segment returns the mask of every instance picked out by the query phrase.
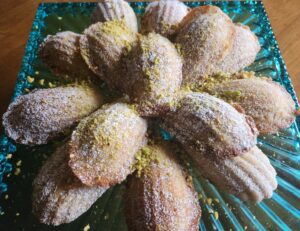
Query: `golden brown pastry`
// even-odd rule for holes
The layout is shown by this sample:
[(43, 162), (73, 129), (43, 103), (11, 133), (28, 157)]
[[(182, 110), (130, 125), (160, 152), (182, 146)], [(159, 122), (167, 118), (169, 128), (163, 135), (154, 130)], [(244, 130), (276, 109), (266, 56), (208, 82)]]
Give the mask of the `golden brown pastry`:
[(200, 82), (204, 76), (212, 74), (214, 70), (214, 65), (224, 59), (225, 56), (229, 53), (232, 48), (235, 32), (234, 25), (229, 17), (217, 7), (213, 6), (200, 6), (202, 7), (193, 8), (185, 17), (180, 24), (178, 34), (175, 40), (180, 46), (184, 60), (183, 69), (183, 84), (185, 85), (202, 83)]
[(81, 121), (72, 135), (69, 144), (69, 154), (70, 158), (69, 165), (76, 176), (85, 184), (90, 186), (94, 186), (98, 185), (103, 187), (112, 186), (125, 180), (128, 174), (132, 172), (131, 166), (134, 161), (134, 154), (145, 144), (146, 140), (147, 123), (128, 105), (124, 103), (113, 103), (115, 104), (105, 105), (100, 109)]
[(19, 96), (14, 102), (10, 104), (6, 112), (3, 116), (3, 126), (7, 135), (18, 143), (33, 145), (37, 145), (44, 144), (69, 132), (76, 124), (81, 119), (91, 113), (103, 104), (102, 96), (97, 90), (88, 86), (71, 86), (69, 87), (60, 87), (49, 89), (41, 89), (35, 90), (26, 95)]
[(213, 74), (217, 74), (218, 72), (229, 73), (234, 73), (239, 71), (253, 63), (255, 60), (256, 56), (260, 49), (260, 45), (258, 39), (253, 32), (251, 32), (250, 28), (241, 24), (236, 24), (234, 28), (235, 28), (235, 35), (232, 48), (226, 57), (220, 62), (216, 64)]
[(295, 103), (290, 95), (282, 86), (268, 78), (259, 78), (255, 77), (253, 78), (241, 79), (229, 81), (219, 84), (218, 84), (212, 88), (212, 92), (220, 97), (222, 97), (226, 100), (239, 104), (245, 111), (245, 113), (253, 118), (260, 133), (274, 133), (281, 129), (288, 128), (295, 120)]
[(114, 20), (102, 23), (100, 22), (92, 25), (86, 29), (81, 37), (80, 42), (80, 46), (81, 54), (83, 58), (93, 72), (108, 84), (111, 88), (119, 88), (119, 85), (123, 83), (122, 77), (123, 73), (119, 71), (122, 57), (128, 53), (131, 49), (133, 44), (137, 38), (137, 34), (128, 28), (123, 21)]
[(207, 178), (220, 189), (237, 196), (245, 201), (255, 202), (259, 202), (264, 199), (271, 198), (273, 192), (277, 187), (276, 172), (270, 163), (267, 157), (258, 147), (254, 146), (251, 150), (236, 157), (223, 160), (217, 160), (219, 159), (212, 160), (201, 155), (190, 155), (194, 162), (193, 162), (199, 172), (202, 176)]
[(124, 20), (127, 27), (131, 29), (132, 31), (137, 32), (138, 30), (138, 25), (136, 16), (133, 10), (127, 2), (123, 0), (102, 0), (102, 1), (98, 3), (95, 9), (92, 14), (92, 22), (94, 23), (99, 22), (103, 22), (117, 20)]
[(99, 187), (89, 187), (82, 184), (74, 175), (68, 165), (68, 157), (65, 145), (59, 147), (45, 163), (40, 170), (33, 183), (33, 197), (32, 195), (33, 204), (32, 202), (33, 212), (40, 222), (49, 225), (58, 225), (71, 222), (88, 210), (97, 199), (105, 192), (107, 188)]
[(158, 33), (164, 36), (169, 38), (175, 34), (177, 29), (178, 25), (181, 21), (186, 15), (188, 13), (189, 9), (185, 4), (180, 1), (176, 0), (167, 0), (163, 1), (156, 1), (152, 2), (147, 6), (144, 14), (142, 20), (142, 32), (145, 33), (153, 32)]
[(175, 158), (170, 147), (163, 145), (151, 145), (147, 150), (150, 154), (152, 160), (144, 170), (141, 176), (133, 175), (128, 181), (128, 188), (125, 203), (126, 201), (125, 210), (126, 218), (129, 229), (133, 231), (146, 230), (194, 231), (198, 230), (199, 221), (201, 214), (201, 210), (197, 200), (197, 195), (191, 182), (187, 182), (187, 176)]
[(41, 44), (39, 48), (39, 56), (44, 63), (57, 75), (62, 76), (66, 75), (77, 78), (82, 77), (88, 77), (94, 74), (89, 70), (87, 65), (84, 62), (80, 54), (79, 43), (80, 35), (70, 31), (64, 31), (66, 32), (61, 32), (54, 35), (48, 35), (45, 39)]
[(254, 122), (251, 118), (240, 113), (229, 104), (224, 101), (214, 97), (205, 93), (185, 93), (182, 98), (181, 98), (175, 111), (168, 113), (167, 116), (162, 119), (162, 127), (177, 139), (183, 146), (192, 150), (197, 154), (200, 153), (213, 160), (218, 159), (223, 159), (239, 155), (250, 150), (256, 143), (257, 131)]
[(181, 85), (182, 75), (182, 61), (173, 44), (167, 39), (157, 34), (151, 33), (140, 38), (137, 45), (134, 47), (129, 55), (126, 59), (126, 80), (123, 81), (125, 92), (129, 95), (132, 102), (136, 104), (138, 112), (143, 116), (157, 116), (162, 115), (166, 112), (169, 111), (172, 106), (174, 98), (179, 90)]

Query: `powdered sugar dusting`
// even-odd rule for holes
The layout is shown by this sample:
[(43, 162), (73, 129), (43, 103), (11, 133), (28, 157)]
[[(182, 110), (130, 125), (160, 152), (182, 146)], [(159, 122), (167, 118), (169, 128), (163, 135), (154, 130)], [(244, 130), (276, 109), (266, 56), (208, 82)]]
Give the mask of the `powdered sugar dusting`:
[(142, 19), (142, 32), (146, 33), (153, 32), (158, 33), (166, 37), (173, 36), (176, 32), (178, 26), (181, 21), (186, 15), (189, 9), (185, 4), (180, 1), (176, 0), (166, 0), (162, 1), (156, 1), (152, 2), (146, 7), (144, 15)]
[(104, 0), (100, 2), (99, 2), (93, 12), (91, 18), (93, 23), (100, 22), (110, 21), (115, 20), (124, 20), (126, 24), (126, 26), (135, 32), (138, 32), (138, 27), (137, 18), (133, 10), (127, 2), (123, 0)]
[(3, 125), (7, 135), (18, 143), (34, 145), (45, 144), (49, 141), (54, 139), (69, 132), (80, 119), (92, 112), (102, 104), (102, 100), (100, 94), (95, 90), (86, 86), (75, 86), (73, 87), (61, 87), (50, 89), (43, 89), (35, 90), (28, 94), (18, 97), (9, 107), (7, 111), (3, 116)]
[(84, 62), (80, 54), (79, 43), (80, 35), (70, 31), (65, 31), (55, 34), (57, 35), (48, 35), (41, 44), (39, 48), (39, 56), (48, 67), (57, 75), (68, 75), (74, 78), (83, 77), (87, 77), (92, 75), (92, 73)]
[(146, 36), (141, 37), (138, 42), (138, 43), (126, 59), (126, 78), (124, 79), (125, 91), (130, 97), (133, 103), (137, 103), (137, 109), (142, 116), (162, 116), (165, 112), (169, 111), (172, 106), (174, 98), (180, 89), (182, 78), (182, 61), (173, 44), (167, 39), (157, 34), (151, 33)]
[(277, 188), (276, 173), (274, 169), (265, 155), (260, 149), (255, 146), (249, 151), (239, 156), (224, 160), (215, 160), (213, 161), (200, 154), (198, 155), (190, 155), (195, 162), (198, 170), (203, 176), (211, 180), (213, 184), (214, 184), (222, 190), (235, 195), (246, 201), (258, 202), (264, 199), (272, 197), (272, 192)]
[(64, 223), (68, 223), (74, 220), (89, 209), (94, 202), (106, 191), (106, 188), (98, 187), (88, 187), (82, 184), (74, 175), (68, 165), (68, 158), (67, 151), (65, 146), (62, 146), (57, 149), (41, 168), (33, 183), (33, 212), (41, 222), (50, 225), (59, 225)]
[(235, 28), (235, 36), (232, 49), (229, 53), (220, 63), (216, 64), (214, 74), (219, 72), (234, 73), (239, 71), (253, 63), (255, 60), (255, 58), (260, 49), (260, 45), (257, 37), (251, 31), (249, 27), (240, 24), (236, 24), (234, 28)]
[(112, 186), (125, 180), (128, 174), (132, 173), (132, 166), (134, 162), (134, 155), (145, 143), (147, 127), (146, 121), (137, 115), (135, 111), (130, 108), (130, 106), (124, 103), (115, 103), (110, 105), (106, 105), (86, 118), (82, 120), (72, 135), (69, 144), (69, 150), (70, 160), (69, 164), (77, 177), (85, 184), (89, 185)]
[(213, 91), (219, 94), (230, 91), (240, 91), (240, 96), (236, 102), (242, 106), (246, 114), (251, 116), (254, 120), (258, 129), (262, 133), (274, 133), (281, 129), (288, 128), (295, 119), (295, 104), (290, 94), (282, 86), (268, 78), (250, 78), (230, 81), (219, 84), (214, 87)]
[(152, 163), (148, 171), (140, 178), (133, 176), (128, 183), (128, 188), (126, 204), (127, 219), (130, 230), (169, 230), (173, 231), (190, 230), (198, 230), (198, 224), (201, 212), (197, 199), (196, 193), (192, 185), (189, 184), (186, 179), (187, 175), (185, 174), (175, 158), (169, 146), (150, 146), (153, 155), (157, 155), (158, 162), (152, 162)]
[(119, 75), (123, 75), (125, 73), (119, 73), (121, 58), (130, 50), (132, 45), (136, 40), (137, 34), (132, 31), (127, 27), (123, 21), (117, 21), (115, 20), (102, 23), (100, 22), (93, 24), (84, 31), (81, 37), (80, 42), (80, 48), (81, 54), (84, 60), (92, 71), (103, 80), (112, 87), (119, 87), (121, 79)]
[(232, 47), (235, 30), (234, 29), (234, 25), (229, 17), (217, 7), (213, 6), (203, 6), (192, 9), (182, 21), (175, 41), (181, 45), (184, 60), (183, 71), (183, 84), (186, 85), (197, 83), (206, 75), (210, 75), (213, 71), (214, 65), (225, 57), (229, 52)]
[(257, 130), (252, 123), (249, 124), (245, 115), (241, 114), (230, 105), (223, 101), (207, 94), (197, 93), (186, 93), (180, 101), (175, 111), (168, 114), (163, 120), (162, 126), (174, 136), (182, 144), (196, 153), (201, 153), (209, 158), (216, 159), (223, 159), (231, 156), (235, 156), (245, 152), (252, 148), (256, 143)]

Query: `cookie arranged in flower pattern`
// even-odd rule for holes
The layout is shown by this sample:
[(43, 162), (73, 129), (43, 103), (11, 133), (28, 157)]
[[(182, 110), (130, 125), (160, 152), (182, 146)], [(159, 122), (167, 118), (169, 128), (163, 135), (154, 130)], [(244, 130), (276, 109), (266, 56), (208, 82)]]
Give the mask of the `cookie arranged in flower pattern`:
[[(105, 0), (98, 3), (92, 14), (92, 24), (80, 34), (67, 31), (46, 37), (40, 46), (39, 56), (55, 75), (71, 77), (75, 84), (49, 89), (40, 89), (19, 97), (11, 103), (3, 117), (3, 124), (6, 134), (17, 143), (32, 145), (46, 144), (72, 132), (71, 137), (45, 162), (33, 183), (33, 212), (41, 223), (56, 225), (72, 222), (83, 213), (110, 187), (123, 182), (128, 177), (125, 208), (128, 227), (133, 230), (197, 230), (201, 213), (194, 187), (184, 168), (183, 161), (179, 161), (177, 154), (187, 154), (200, 174), (222, 190), (235, 195), (245, 201), (257, 202), (270, 197), (277, 186), (276, 172), (267, 158), (256, 145), (258, 130), (262, 133), (273, 133), (290, 126), (295, 119), (295, 104), (285, 89), (278, 84), (264, 78), (244, 78), (248, 75), (240, 71), (252, 63), (260, 49), (258, 39), (248, 27), (234, 23), (222, 10), (214, 6), (202, 6), (190, 10), (180, 1), (157, 1), (149, 4), (143, 17), (139, 35), (136, 16), (128, 3), (122, 0)], [(90, 84), (76, 84), (82, 77), (107, 83), (102, 89), (123, 94), (122, 98), (104, 105), (103, 94)], [(159, 125), (175, 138), (168, 145), (155, 135)]]

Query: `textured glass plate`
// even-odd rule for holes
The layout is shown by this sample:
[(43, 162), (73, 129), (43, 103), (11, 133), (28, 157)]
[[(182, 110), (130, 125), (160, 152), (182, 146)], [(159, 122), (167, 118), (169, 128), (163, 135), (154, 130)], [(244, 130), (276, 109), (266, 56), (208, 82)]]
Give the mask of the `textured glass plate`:
[[(261, 149), (267, 154), (278, 173), (277, 178), (279, 185), (272, 198), (257, 204), (245, 204), (233, 196), (220, 192), (207, 181), (195, 175), (194, 182), (199, 193), (199, 201), (203, 210), (202, 217), (199, 227), (202, 230), (241, 230), (245, 229), (252, 230), (300, 230), (300, 147), (299, 132), (296, 122), (291, 127), (275, 135), (259, 137), (258, 142)], [(123, 204), (122, 198), (125, 190), (123, 183), (109, 190), (93, 205), (91, 209), (75, 221), (69, 224), (55, 227), (39, 224), (31, 213), (31, 199), (32, 181), (42, 163), (52, 151), (55, 144), (51, 144), (38, 147), (28, 147), (14, 144), (3, 134), (0, 140), (0, 189), (2, 193), (1, 200), (2, 212), (0, 216), (0, 230), (82, 230), (85, 225), (89, 224), (92, 230), (127, 230), (126, 224), (122, 210)], [(69, 30), (81, 33), (90, 23), (89, 18), (95, 3), (70, 3), (54, 4), (41, 4), (38, 9), (30, 35), (22, 65), (15, 88), (13, 99), (22, 94), (28, 89), (39, 87), (38, 80), (45, 79), (44, 87), (48, 87), (50, 82), (56, 85), (60, 84), (57, 78), (50, 73), (37, 58), (37, 47), (47, 34), (54, 34), (60, 31)], [(249, 26), (258, 35), (262, 48), (254, 64), (247, 69), (255, 71), (257, 74), (269, 76), (280, 83), (290, 92), (298, 108), (297, 100), (284, 64), (262, 3), (253, 1), (239, 2), (221, 2), (216, 3), (208, 2), (194, 2), (186, 3), (192, 7), (207, 4), (215, 4), (222, 8), (236, 22), (240, 22)], [(137, 14), (142, 14), (147, 3), (131, 3), (132, 6)], [(30, 84), (27, 80), (27, 76), (35, 77), (35, 81)], [(213, 203), (206, 203), (208, 198), (213, 198)], [(12, 158), (6, 159), (7, 154), (13, 153)], [(214, 213), (218, 211), (218, 220)]]

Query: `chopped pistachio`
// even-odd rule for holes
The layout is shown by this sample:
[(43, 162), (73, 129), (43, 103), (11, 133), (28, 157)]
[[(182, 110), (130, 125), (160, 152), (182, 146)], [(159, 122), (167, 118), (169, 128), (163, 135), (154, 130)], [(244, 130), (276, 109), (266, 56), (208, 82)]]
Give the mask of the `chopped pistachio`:
[(83, 229), (83, 231), (89, 231), (90, 229), (90, 225), (88, 223)]
[(198, 199), (202, 199), (203, 197), (201, 193), (198, 193)]
[(20, 174), (21, 173), (21, 169), (20, 168), (16, 168), (15, 173), (14, 171), (14, 175), (16, 175), (16, 176)]
[(30, 76), (27, 76), (27, 80), (29, 83), (33, 83), (34, 82), (34, 78)]
[(11, 159), (12, 158), (12, 154), (10, 153), (6, 155), (6, 159)]
[(50, 82), (49, 81), (48, 85), (51, 89), (52, 88), (56, 86), (56, 85)]
[(22, 162), (22, 160), (18, 160), (20, 161), (17, 161), (16, 166), (21, 166)]
[(211, 198), (207, 198), (207, 200), (206, 200), (208, 205), (211, 205), (212, 203), (212, 199)]
[(219, 217), (219, 215), (217, 211), (215, 211), (214, 214), (215, 219), (218, 219)]
[(152, 160), (151, 155), (151, 151), (148, 147), (144, 147), (139, 151), (137, 152), (135, 157), (136, 159), (136, 161), (134, 165), (134, 169), (138, 170), (137, 171), (137, 176), (140, 177), (144, 169), (146, 169), (148, 165), (149, 165)]
[(44, 79), (40, 79), (39, 82), (40, 85), (43, 86), (45, 81)]

